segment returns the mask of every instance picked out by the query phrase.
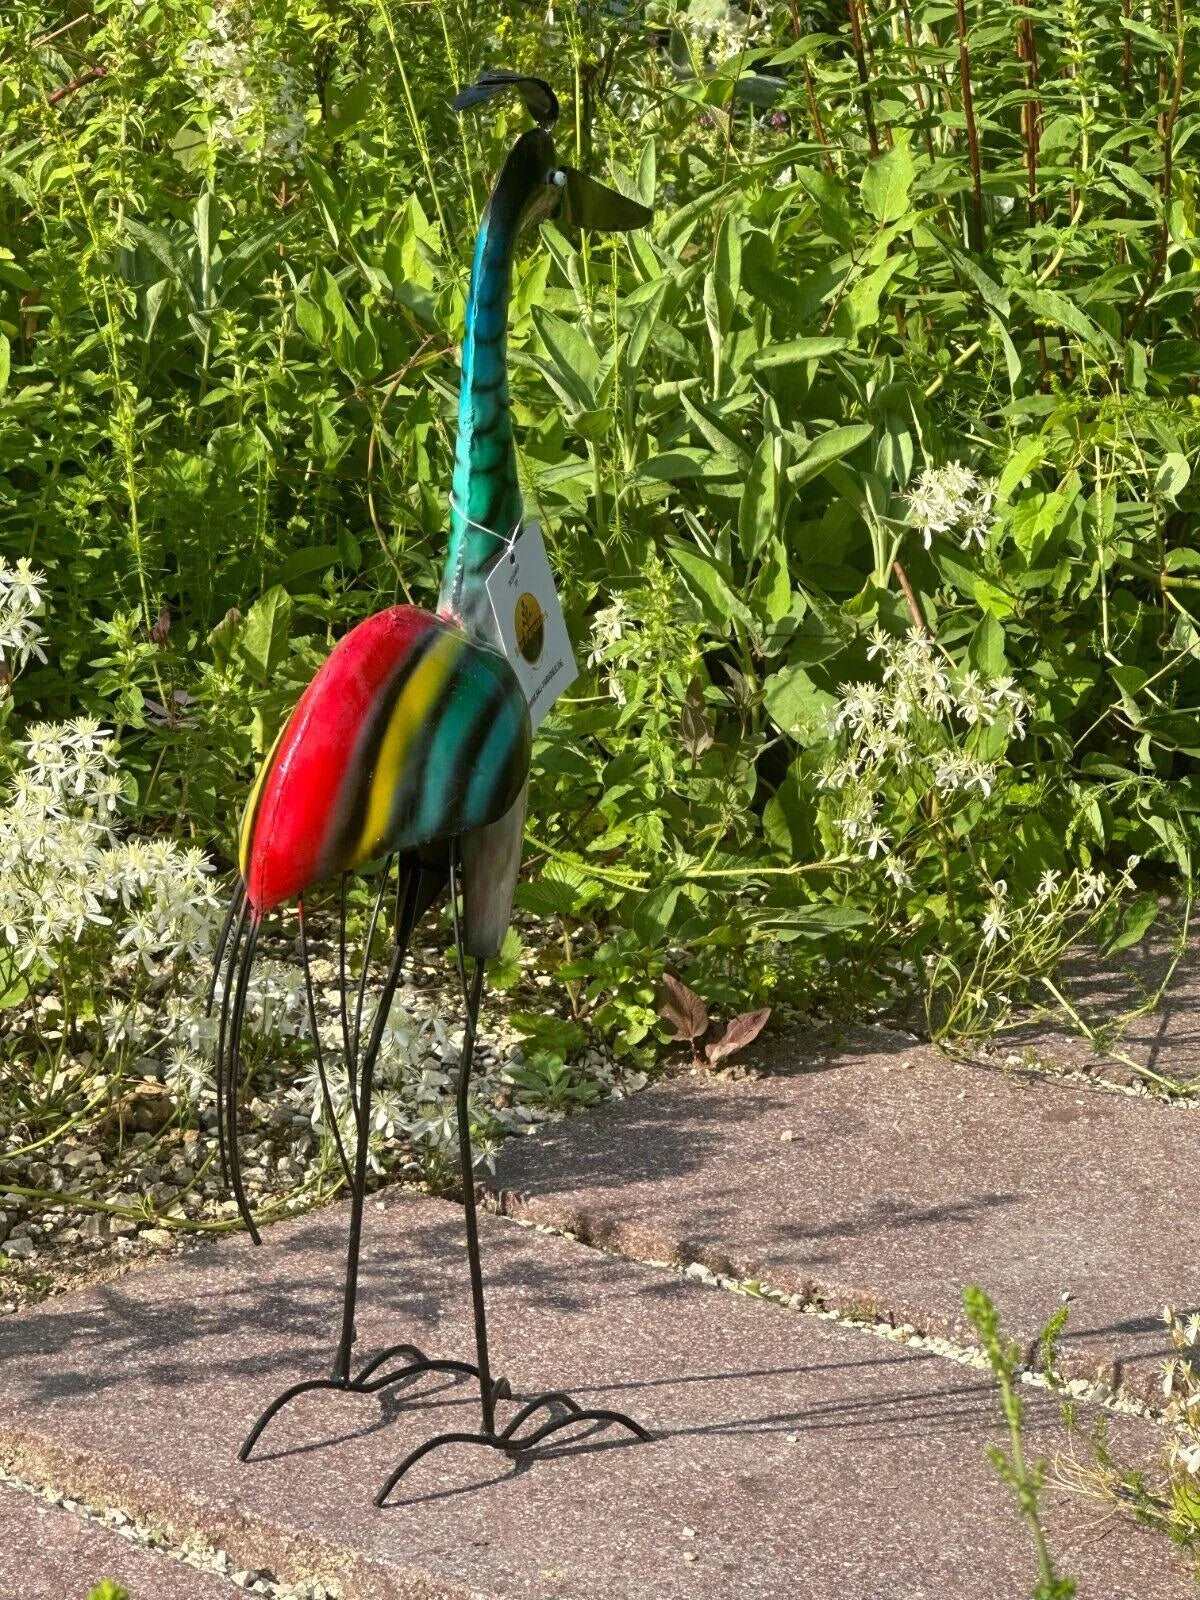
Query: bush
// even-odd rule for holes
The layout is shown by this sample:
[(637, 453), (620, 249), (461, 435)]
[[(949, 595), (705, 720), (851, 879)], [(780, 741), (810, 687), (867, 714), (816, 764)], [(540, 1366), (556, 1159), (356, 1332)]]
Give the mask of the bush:
[(523, 113), (458, 122), (448, 108), (455, 87), (494, 59), (544, 73), (567, 95), (562, 152), (657, 205), (651, 233), (582, 243), (549, 226), (519, 264), (513, 307), (513, 369), (526, 502), (546, 523), (585, 672), (537, 742), (524, 907), (562, 937), (537, 954), (567, 989), (573, 1012), (636, 1053), (654, 1036), (656, 980), (671, 965), (720, 1005), (849, 989), (859, 1004), (908, 982), (973, 1026), (1024, 980), (1004, 954), (1015, 912), (1037, 914), (1039, 884), (1066, 882), (1083, 917), (1038, 927), (1043, 971), (1080, 930), (1138, 938), (1155, 910), (1122, 877), (1135, 855), (1154, 871), (1188, 875), (1196, 824), (1197, 564), (1191, 467), (1198, 440), (1194, 170), (1179, 111), (1196, 60), (1196, 21), (1182, 10), (1069, 0), (1056, 10), (970, 8), (967, 38), (944, 4), (868, 7), (565, 4), (546, 29), (527, 7), (322, 0), (213, 7), (195, 0), (110, 0), (52, 34), (33, 0), (13, 0), (0, 24), (0, 540), (49, 576), (48, 655), (15, 685), (17, 721), (88, 715), (119, 732), (144, 827), (167, 827), (225, 860), (253, 762), (338, 631), (394, 598), (433, 602), (450, 479), (456, 370), (472, 232), (486, 185)]

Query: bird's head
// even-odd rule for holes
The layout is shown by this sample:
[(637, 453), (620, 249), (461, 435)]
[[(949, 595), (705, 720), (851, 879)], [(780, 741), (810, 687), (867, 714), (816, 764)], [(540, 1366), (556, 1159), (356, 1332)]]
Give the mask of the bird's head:
[(520, 135), (510, 151), (492, 192), (491, 207), (508, 213), (517, 231), (552, 217), (572, 226), (599, 231), (623, 231), (646, 225), (653, 215), (650, 209), (557, 160), (552, 130), (559, 116), (559, 102), (551, 87), (544, 80), (492, 68), (454, 98), (454, 110), (466, 112), (502, 94), (516, 93), (537, 125)]

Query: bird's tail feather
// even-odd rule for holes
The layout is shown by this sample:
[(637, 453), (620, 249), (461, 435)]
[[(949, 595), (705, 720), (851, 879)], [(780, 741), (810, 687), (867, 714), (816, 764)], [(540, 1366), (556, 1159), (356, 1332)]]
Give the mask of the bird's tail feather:
[(464, 835), (461, 842), (463, 905), (463, 950), (478, 960), (491, 959), (499, 953), (511, 919), (513, 899), (520, 869), (527, 793), (527, 784), (510, 809), (498, 821)]

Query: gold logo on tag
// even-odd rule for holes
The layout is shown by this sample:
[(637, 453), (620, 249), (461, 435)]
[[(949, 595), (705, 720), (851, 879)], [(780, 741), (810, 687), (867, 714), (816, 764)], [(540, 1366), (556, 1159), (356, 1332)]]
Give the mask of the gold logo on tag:
[(542, 653), (545, 641), (545, 617), (538, 600), (530, 592), (523, 592), (517, 600), (514, 615), (516, 641), (520, 654), (531, 665), (536, 664)]

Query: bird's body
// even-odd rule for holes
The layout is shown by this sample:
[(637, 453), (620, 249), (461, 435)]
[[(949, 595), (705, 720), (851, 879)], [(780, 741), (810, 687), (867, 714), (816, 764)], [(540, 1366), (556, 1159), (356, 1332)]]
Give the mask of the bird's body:
[(530, 744), (529, 715), (521, 689), (505, 658), (450, 622), (415, 607), (397, 606), (370, 617), (344, 636), (308, 686), (262, 768), (243, 817), (239, 855), (247, 899), (258, 915), (296, 898), (315, 883), (395, 853), (405, 854), (500, 821), (520, 796), (528, 771)]

